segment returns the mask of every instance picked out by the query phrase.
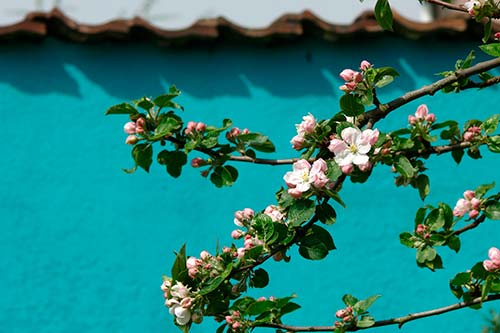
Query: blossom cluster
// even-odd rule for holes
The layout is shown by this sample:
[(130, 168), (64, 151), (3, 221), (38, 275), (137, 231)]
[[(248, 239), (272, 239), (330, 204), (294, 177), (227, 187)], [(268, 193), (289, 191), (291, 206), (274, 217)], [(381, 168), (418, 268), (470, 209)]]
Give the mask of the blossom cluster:
[(292, 144), (292, 148), (296, 150), (300, 150), (300, 149), (304, 148), (304, 143), (306, 139), (305, 136), (313, 133), (317, 125), (317, 121), (311, 113), (307, 114), (309, 115), (303, 116), (301, 124), (296, 124), (297, 135), (293, 137), (290, 143)]
[[(363, 76), (361, 72), (350, 69), (345, 69), (338, 75), (346, 82), (338, 88), (343, 91), (348, 93), (353, 91), (357, 88), (359, 83), (363, 81)], [(366, 71), (368, 69), (372, 66), (368, 61), (364, 60), (360, 63), (360, 68), (362, 72)]]
[(340, 135), (341, 139), (334, 137), (330, 142), (328, 149), (335, 154), (335, 161), (341, 168), (343, 173), (350, 174), (354, 170), (354, 166), (357, 166), (360, 171), (367, 171), (371, 169), (372, 165), (369, 160), (368, 154), (377, 141), (379, 136), (379, 132), (376, 128), (375, 130), (367, 129), (363, 131), (355, 127), (348, 127), (343, 129)]
[(462, 217), (468, 212), (469, 218), (476, 218), (479, 214), (481, 202), (482, 201), (475, 197), (475, 192), (471, 190), (466, 190), (463, 194), (463, 198), (459, 199), (456, 204), (453, 211), (453, 215), (457, 217)]
[(206, 128), (206, 124), (202, 123), (204, 122), (199, 122), (189, 121), (184, 131), (185, 135), (193, 136), (197, 133), (202, 133), (204, 132)]
[(133, 145), (138, 142), (139, 138), (134, 134), (139, 134), (144, 133), (146, 125), (145, 119), (141, 117), (142, 118), (138, 118), (135, 122), (127, 122), (124, 126), (124, 133), (129, 134), (125, 142), (126, 144)]
[(233, 127), (232, 129), (227, 132), (226, 133), (226, 138), (229, 140), (231, 140), (235, 138), (240, 135), (248, 134), (249, 132), (250, 131), (246, 128), (242, 130), (237, 127)]
[(171, 279), (165, 279), (160, 288), (164, 292), (165, 306), (169, 308), (170, 314), (174, 315), (176, 323), (179, 325), (186, 325), (192, 320), (197, 322), (201, 321), (202, 316), (198, 313), (193, 313), (194, 294), (189, 287), (178, 281), (173, 285)]
[(242, 329), (242, 327), (244, 324), (242, 320), (241, 315), (239, 311), (231, 311), (231, 314), (225, 316), (225, 320), (227, 324), (227, 325), (231, 327), (233, 331), (237, 331)]
[(463, 135), (463, 137), (464, 141), (471, 142), (475, 140), (480, 136), (481, 132), (481, 128), (477, 126), (472, 126), (468, 128)]
[(300, 198), (302, 194), (308, 191), (313, 187), (317, 189), (321, 189), (329, 182), (329, 178), (326, 176), (327, 168), (326, 162), (321, 158), (313, 162), (312, 166), (307, 160), (301, 159), (293, 164), (293, 171), (287, 172), (283, 178), (289, 188), (288, 193), (294, 198)]
[(483, 266), (486, 270), (490, 272), (499, 271), (500, 269), (500, 252), (499, 248), (491, 247), (488, 252), (488, 256), (491, 260), (484, 260), (483, 262)]
[(350, 306), (346, 307), (346, 308), (336, 311), (335, 316), (340, 319), (340, 321), (336, 321), (334, 325), (336, 329), (342, 327), (346, 324), (344, 323), (349, 323), (353, 321), (354, 318), (353, 313), (353, 308)]
[(189, 257), (186, 262), (186, 267), (188, 271), (188, 276), (193, 279), (196, 278), (204, 279), (204, 278), (208, 277), (212, 278), (220, 274), (224, 269), (222, 263), (222, 258), (217, 256), (212, 256), (208, 251), (202, 251), (200, 254), (200, 259), (193, 256)]
[(414, 115), (409, 115), (408, 117), (408, 121), (410, 125), (415, 125), (418, 123), (424, 123), (431, 124), (435, 122), (436, 118), (435, 114), (429, 112), (428, 108), (425, 104), (421, 104), (417, 109)]

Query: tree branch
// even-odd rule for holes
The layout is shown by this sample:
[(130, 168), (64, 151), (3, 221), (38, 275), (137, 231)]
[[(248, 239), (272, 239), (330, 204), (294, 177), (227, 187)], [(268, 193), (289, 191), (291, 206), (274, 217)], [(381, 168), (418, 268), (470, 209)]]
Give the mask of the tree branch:
[(480, 224), (485, 221), (486, 217), (487, 216), (483, 214), (473, 222), (465, 226), (464, 227), (453, 232), (453, 235), (459, 235), (462, 233), (475, 228)]
[(451, 10), (459, 11), (463, 12), (468, 13), (467, 9), (461, 5), (459, 5), (453, 4), (438, 0), (423, 0), (426, 1), (428, 3), (443, 7)]
[[(477, 304), (484, 303), (500, 299), (500, 294), (486, 296), (485, 300), (481, 300), (481, 297), (476, 298), (469, 302), (461, 302), (447, 306), (431, 310), (406, 315), (401, 317), (378, 321), (370, 327), (365, 328), (353, 327), (347, 328), (346, 331), (354, 332), (355, 331), (377, 327), (396, 325), (400, 328), (406, 323), (415, 320), (438, 315), (457, 310)], [(282, 324), (258, 324), (254, 327), (264, 327), (282, 329), (291, 332), (331, 332), (335, 330), (335, 326), (294, 326)]]
[(406, 93), (404, 95), (378, 107), (359, 116), (356, 124), (361, 127), (366, 125), (371, 126), (380, 120), (386, 117), (389, 113), (402, 106), (414, 100), (427, 95), (434, 95), (435, 93), (443, 88), (464, 78), (487, 71), (496, 67), (500, 66), (500, 57), (494, 59), (482, 62), (463, 70), (458, 70), (452, 74), (427, 86), (423, 86), (422, 88)]

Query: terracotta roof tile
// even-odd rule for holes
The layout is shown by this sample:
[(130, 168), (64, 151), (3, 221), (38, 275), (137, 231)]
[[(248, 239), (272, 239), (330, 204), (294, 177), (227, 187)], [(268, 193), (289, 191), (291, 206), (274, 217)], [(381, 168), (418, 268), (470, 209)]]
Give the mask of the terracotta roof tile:
[[(289, 41), (311, 37), (326, 41), (382, 35), (392, 33), (383, 31), (377, 24), (372, 12), (366, 12), (361, 15), (350, 25), (336, 25), (324, 21), (309, 11), (305, 11), (299, 14), (285, 14), (266, 28), (259, 29), (242, 27), (222, 17), (214, 19), (205, 19), (199, 20), (186, 29), (176, 30), (168, 30), (159, 28), (140, 18), (135, 18), (127, 20), (117, 20), (98, 25), (80, 24), (64, 15), (60, 10), (55, 9), (48, 13), (38, 12), (29, 13), (22, 22), (10, 26), (0, 27), (0, 40), (25, 40), (42, 39), (49, 36), (81, 43), (107, 41), (125, 41), (152, 40), (161, 45), (178, 46), (226, 42), (245, 42), (266, 44), (277, 42)], [(430, 23), (421, 23), (409, 20), (394, 12), (394, 34), (412, 39), (433, 38), (449, 38), (461, 33), (466, 33), (460, 38), (476, 38), (482, 35), (482, 27), (471, 19), (462, 16), (458, 17), (446, 17), (440, 18)], [(500, 23), (496, 22), (494, 28), (495, 32), (500, 30)]]

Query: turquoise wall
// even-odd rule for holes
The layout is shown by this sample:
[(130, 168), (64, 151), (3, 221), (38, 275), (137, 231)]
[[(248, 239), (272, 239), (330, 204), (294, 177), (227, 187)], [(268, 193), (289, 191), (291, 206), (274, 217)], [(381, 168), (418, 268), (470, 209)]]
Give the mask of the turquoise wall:
[[(393, 65), (402, 74), (395, 84), (380, 91), (383, 102), (437, 79), (434, 73), (452, 67), (455, 58), (464, 57), (474, 45), (458, 41), (416, 42), (385, 38), (330, 45), (310, 41), (275, 48), (232, 46), (219, 46), (205, 49), (167, 50), (144, 44), (75, 45), (52, 40), (37, 44), (4, 44), (0, 46), (0, 93), (2, 130), (0, 175), (0, 332), (73, 332), (176, 332), (159, 288), (162, 274), (169, 274), (174, 252), (187, 240), (189, 254), (197, 255), (203, 249), (214, 250), (216, 241), (229, 245), (234, 211), (248, 206), (258, 210), (274, 202), (274, 192), (284, 184), (282, 176), (291, 166), (276, 167), (239, 165), (240, 178), (232, 188), (216, 189), (194, 169), (186, 168), (181, 179), (173, 180), (158, 166), (153, 167), (150, 175), (140, 172), (128, 176), (119, 168), (131, 166), (130, 148), (124, 144), (123, 117), (103, 117), (107, 107), (145, 95), (154, 96), (163, 93), (170, 84), (175, 84), (184, 92), (178, 101), (185, 106), (185, 119), (217, 124), (225, 117), (233, 118), (235, 125), (268, 134), (277, 146), (276, 158), (295, 156), (289, 142), (302, 115), (310, 112), (323, 119), (337, 112), (340, 80), (337, 74), (345, 67), (356, 67), (363, 58), (378, 66)], [(289, 323), (331, 325), (344, 293), (365, 297), (378, 293), (383, 295), (371, 310), (378, 320), (457, 302), (448, 290), (448, 279), (486, 257), (489, 246), (500, 246), (500, 226), (491, 221), (464, 235), (460, 257), (443, 248), (442, 253), (446, 269), (435, 273), (415, 267), (413, 251), (399, 245), (398, 233), (412, 229), (415, 210), (422, 205), (415, 190), (395, 187), (389, 167), (378, 167), (366, 185), (346, 184), (341, 194), (349, 207), (339, 210), (338, 222), (330, 228), (339, 249), (322, 262), (303, 261), (294, 248), (290, 264), (267, 262), (265, 266), (271, 273), (271, 284), (264, 290), (256, 290), (255, 295), (287, 296), (295, 292), (304, 308), (289, 316)], [(499, 157), (486, 152), (480, 162), (466, 160), (458, 167), (449, 156), (432, 157), (428, 164), (432, 184), (427, 203), (448, 202), (452, 206), (464, 190), (494, 180), (499, 182), (498, 169)], [(438, 120), (484, 118), (489, 113), (499, 113), (498, 87), (482, 91), (438, 96), (410, 103), (378, 125), (383, 132), (406, 125), (406, 117), (425, 101)], [(479, 332), (488, 311), (466, 310), (406, 324), (400, 332)], [(192, 330), (197, 333), (214, 331), (215, 324), (209, 319)], [(374, 330), (375, 332), (397, 332), (396, 326)], [(485, 308), (500, 308), (498, 304), (488, 304)]]

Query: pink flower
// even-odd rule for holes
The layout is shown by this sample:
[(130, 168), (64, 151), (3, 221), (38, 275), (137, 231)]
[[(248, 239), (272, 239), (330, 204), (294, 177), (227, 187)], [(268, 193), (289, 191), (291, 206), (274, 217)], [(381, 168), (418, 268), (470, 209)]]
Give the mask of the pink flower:
[(470, 190), (466, 190), (463, 194), (464, 198), (469, 201), (473, 199), (475, 196), (475, 195), (474, 191)]
[(418, 224), (415, 231), (416, 231), (416, 233), (420, 234), (426, 231), (427, 227), (426, 226), (422, 224)]
[(463, 136), (464, 140), (469, 142), (473, 141), (476, 137), (477, 136), (481, 134), (481, 128), (477, 126), (472, 126), (467, 129)]
[(408, 118), (408, 123), (411, 125), (413, 125), (417, 123), (417, 118), (413, 115), (409, 115)]
[(201, 132), (205, 131), (206, 127), (206, 124), (205, 124), (201, 122), (197, 123), (197, 124), (195, 128), (196, 131)]
[(303, 148), (304, 138), (302, 135), (298, 134), (299, 135), (294, 136), (290, 142), (292, 144), (292, 148), (296, 150), (300, 150)]
[(244, 226), (243, 222), (245, 222), (253, 218), (254, 214), (254, 212), (253, 210), (249, 208), (245, 208), (244, 210), (236, 211), (234, 215), (235, 216), (234, 221), (234, 222), (236, 225), (241, 227)]
[(500, 32), (496, 32), (494, 35), (494, 37), (495, 39), (500, 40)]
[(200, 259), (195, 258), (195, 257), (192, 256), (188, 258), (186, 262), (186, 266), (188, 269), (192, 268), (196, 268), (200, 266), (201, 266), (202, 263)]
[(229, 139), (235, 138), (237, 136), (241, 134), (241, 130), (239, 128), (235, 127), (226, 133), (226, 138)]
[(488, 252), (488, 257), (489, 255), (490, 260), (484, 260), (483, 262), (483, 266), (487, 271), (491, 272), (496, 271), (500, 269), (500, 252), (499, 248), (491, 247)]
[(134, 122), (127, 122), (124, 126), (124, 132), (128, 134), (135, 134), (136, 132), (136, 123)]
[(264, 214), (268, 215), (272, 220), (274, 222), (279, 222), (283, 221), (285, 217), (284, 216), (282, 212), (280, 210), (278, 206), (272, 205), (270, 205), (266, 207), (264, 211)]
[(288, 193), (295, 198), (300, 197), (301, 193), (307, 192), (311, 187), (322, 188), (329, 181), (325, 174), (327, 166), (325, 161), (320, 158), (313, 163), (312, 168), (309, 162), (303, 159), (298, 161), (293, 164), (293, 171), (287, 172), (283, 178), (289, 187)]
[(352, 164), (347, 164), (349, 165), (345, 165), (341, 167), (342, 172), (347, 175), (350, 175), (352, 172), (354, 168)]
[(371, 68), (372, 64), (365, 60), (363, 60), (360, 65), (360, 69), (364, 71), (365, 71), (370, 68)]
[(469, 212), (469, 218), (476, 218), (479, 214), (479, 209), (481, 204), (481, 200), (475, 197), (475, 192), (471, 190), (466, 190), (463, 194), (463, 198), (459, 199), (456, 204), (453, 211), (453, 215), (457, 217), (461, 217), (465, 215), (465, 213)]
[(423, 104), (418, 107), (416, 112), (415, 113), (416, 118), (419, 119), (425, 119), (425, 118), (428, 114), (428, 109), (426, 105), (424, 104)]
[(435, 114), (431, 113), (432, 114), (428, 114), (425, 118), (425, 119), (428, 123), (432, 123), (435, 122), (436, 118)]
[(467, 200), (463, 199), (459, 199), (456, 204), (453, 211), (453, 215), (457, 217), (461, 217), (465, 215), (466, 211), (467, 213), (469, 209), (469, 204)]
[(477, 217), (479, 215), (479, 211), (474, 209), (470, 211), (469, 212), (469, 218), (473, 219)]
[(345, 69), (338, 75), (345, 81), (350, 81), (354, 80), (354, 78), (357, 72), (351, 69)]
[(373, 143), (377, 141), (379, 133), (378, 130), (370, 130), (368, 129), (362, 132), (358, 128), (352, 127), (348, 127), (342, 130), (341, 135), (342, 140), (336, 139), (332, 139), (328, 148), (331, 152), (335, 154), (335, 162), (341, 167), (352, 164), (358, 165), (365, 165), (369, 160), (368, 153), (371, 149)]
[(371, 170), (372, 166), (372, 165), (369, 161), (366, 163), (358, 166), (358, 167), (360, 171), (365, 172)]
[(310, 113), (307, 115), (302, 117), (303, 121), (299, 124), (296, 124), (297, 133), (300, 134), (308, 134), (313, 133), (316, 126), (317, 122), (313, 115)]

